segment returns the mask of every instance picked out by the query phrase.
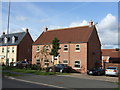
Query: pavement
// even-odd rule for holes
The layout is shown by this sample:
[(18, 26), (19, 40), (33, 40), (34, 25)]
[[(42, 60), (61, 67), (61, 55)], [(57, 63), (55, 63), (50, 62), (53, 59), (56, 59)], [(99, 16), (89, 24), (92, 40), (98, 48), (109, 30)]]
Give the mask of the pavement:
[(106, 75), (99, 76), (95, 76), (84, 74), (76, 73), (72, 73), (69, 75), (58, 75), (61, 76), (73, 77), (86, 79), (95, 80), (107, 81), (112, 82), (118, 82), (118, 77), (112, 76), (104, 76)]

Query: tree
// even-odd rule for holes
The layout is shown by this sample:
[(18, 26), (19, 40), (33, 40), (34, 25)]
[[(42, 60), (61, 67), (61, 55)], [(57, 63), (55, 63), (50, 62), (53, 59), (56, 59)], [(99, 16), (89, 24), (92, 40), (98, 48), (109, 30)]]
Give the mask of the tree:
[(39, 52), (36, 53), (35, 58), (39, 59), (40, 61), (40, 66), (39, 64), (40, 68), (42, 68), (41, 64), (43, 61), (48, 59), (49, 53), (49, 51), (45, 48), (48, 46), (50, 48), (51, 48), (50, 45), (45, 45), (44, 45)]
[[(59, 44), (60, 46), (59, 40), (55, 37), (53, 41), (52, 42), (52, 48), (50, 54), (51, 55), (53, 56), (53, 64), (54, 66), (54, 62), (55, 56), (56, 58), (59, 54), (58, 50), (60, 49)], [(55, 72), (55, 67), (53, 68), (54, 70), (53, 71)]]
[(58, 50), (60, 49), (59, 44), (60, 46), (59, 41), (56, 37), (55, 37), (53, 41), (52, 42), (52, 51), (51, 49), (50, 55), (54, 55), (52, 56), (57, 57), (59, 55)]

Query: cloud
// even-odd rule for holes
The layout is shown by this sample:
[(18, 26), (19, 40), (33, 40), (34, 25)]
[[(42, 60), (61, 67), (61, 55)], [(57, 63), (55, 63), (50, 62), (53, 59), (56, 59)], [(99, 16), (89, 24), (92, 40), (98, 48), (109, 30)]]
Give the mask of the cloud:
[(105, 48), (105, 45), (108, 46), (108, 49), (110, 45), (116, 45), (114, 46), (118, 45), (118, 26), (116, 17), (111, 14), (107, 14), (98, 24), (97, 27), (99, 35), (102, 45), (104, 45)]
[(16, 20), (20, 21), (24, 21), (28, 19), (27, 17), (22, 16), (18, 16), (17, 15)]
[(88, 22), (85, 20), (81, 21), (83, 22), (77, 21), (78, 22), (73, 22), (68, 26), (70, 27), (81, 26), (88, 25)]

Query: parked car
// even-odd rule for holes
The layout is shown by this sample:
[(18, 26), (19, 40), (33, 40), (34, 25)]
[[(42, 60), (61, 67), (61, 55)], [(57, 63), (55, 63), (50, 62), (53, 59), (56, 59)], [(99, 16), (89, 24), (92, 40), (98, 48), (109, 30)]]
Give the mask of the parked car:
[(28, 64), (28, 62), (26, 61), (21, 61), (13, 63), (14, 68), (15, 67), (22, 68), (26, 68)]
[(92, 68), (92, 69), (87, 71), (87, 74), (90, 75), (104, 75), (105, 74), (105, 70), (100, 67), (96, 68)]
[(72, 68), (69, 66), (62, 64), (56, 64), (56, 65), (49, 67), (45, 70), (48, 72), (53, 72), (53, 71), (55, 67), (55, 72), (64, 72), (68, 73), (72, 71)]
[(109, 67), (105, 70), (105, 74), (106, 76), (109, 75), (118, 76), (119, 71), (118, 68), (119, 67)]

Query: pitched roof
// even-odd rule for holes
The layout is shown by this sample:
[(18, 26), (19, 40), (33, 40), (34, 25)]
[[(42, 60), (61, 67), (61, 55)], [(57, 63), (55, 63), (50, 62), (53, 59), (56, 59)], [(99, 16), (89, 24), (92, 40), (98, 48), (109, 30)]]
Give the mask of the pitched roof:
[(60, 40), (60, 43), (69, 43), (69, 42), (73, 43), (88, 42), (90, 36), (92, 32), (95, 27), (95, 26), (90, 27), (88, 26), (83, 26), (81, 27), (76, 27), (66, 28), (53, 30), (49, 30), (45, 32), (43, 32), (33, 44), (35, 45), (38, 44), (51, 44), (53, 39), (56, 37)]
[(116, 49), (102, 49), (102, 56), (110, 56), (112, 58), (119, 58), (120, 56), (120, 51), (116, 51)]
[[(27, 32), (19, 32), (19, 33), (5, 34), (0, 37), (0, 46), (13, 45), (18, 45), (24, 37), (25, 36)], [(16, 40), (15, 43), (12, 43), (12, 37), (14, 36)], [(5, 37), (9, 39), (8, 40), (7, 43), (4, 43), (4, 41)]]
[(112, 51), (117, 51), (114, 49), (102, 49), (102, 55), (105, 56), (110, 56), (110, 55)]

